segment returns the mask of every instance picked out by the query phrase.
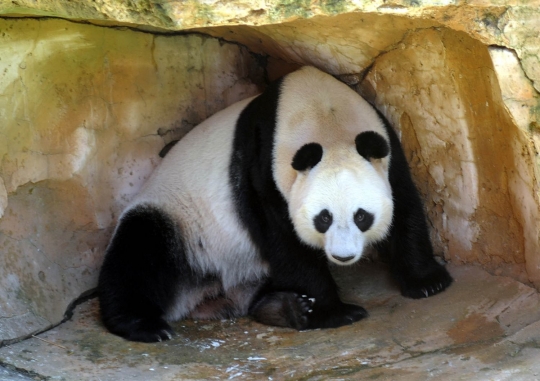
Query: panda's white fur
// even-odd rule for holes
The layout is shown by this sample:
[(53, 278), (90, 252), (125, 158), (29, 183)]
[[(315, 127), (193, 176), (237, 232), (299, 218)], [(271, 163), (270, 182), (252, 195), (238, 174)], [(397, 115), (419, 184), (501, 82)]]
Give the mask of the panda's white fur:
[[(275, 182), (288, 203), (290, 215), (297, 233), (305, 243), (324, 249), (329, 260), (337, 264), (346, 265), (353, 263), (361, 257), (364, 247), (382, 239), (387, 233), (391, 223), (393, 210), (392, 193), (388, 178), (389, 155), (381, 159), (373, 159), (369, 162), (358, 154), (355, 145), (355, 136), (366, 131), (374, 131), (389, 140), (382, 122), (373, 108), (346, 85), (312, 67), (306, 67), (287, 76), (282, 85), (281, 101), (278, 106), (273, 169)], [(322, 161), (308, 171), (296, 171), (290, 165), (298, 148), (313, 141), (324, 147)], [(373, 226), (366, 232), (361, 232), (353, 222), (353, 214), (360, 207), (375, 215)], [(323, 209), (331, 210), (335, 221), (328, 231), (323, 234), (314, 229), (313, 218)], [(354, 257), (344, 262), (337, 258)]]

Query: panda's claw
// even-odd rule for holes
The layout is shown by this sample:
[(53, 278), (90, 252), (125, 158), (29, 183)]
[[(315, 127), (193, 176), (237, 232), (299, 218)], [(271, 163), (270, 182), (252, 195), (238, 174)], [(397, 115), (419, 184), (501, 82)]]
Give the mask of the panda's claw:
[(157, 337), (157, 342), (161, 342), (174, 339), (173, 338), (173, 334), (167, 330), (165, 329), (163, 329), (154, 335)]
[(171, 340), (173, 339), (173, 335), (169, 332), (166, 330), (162, 330), (163, 334), (167, 337), (167, 340)]
[(429, 295), (427, 291), (427, 289), (423, 288), (421, 291), (424, 293), (426, 298), (430, 296)]
[(304, 307), (304, 311), (306, 311), (311, 308), (314, 304), (315, 302), (315, 298), (311, 298), (306, 295), (302, 295), (298, 297), (298, 302)]

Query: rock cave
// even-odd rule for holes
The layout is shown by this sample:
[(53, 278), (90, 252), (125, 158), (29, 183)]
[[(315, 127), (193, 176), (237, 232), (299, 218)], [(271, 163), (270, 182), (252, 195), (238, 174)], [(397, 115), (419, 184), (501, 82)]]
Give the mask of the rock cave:
[[(19, 0), (0, 3), (0, 362), (0, 379), (108, 379), (113, 380), (248, 379), (401, 379), (487, 379), (530, 380), (539, 378), (540, 316), (539, 178), (540, 120), (540, 1), (464, 1), (441, 0), (352, 1), (330, 0), (207, 1)], [(170, 343), (151, 346), (126, 342), (105, 332), (99, 323), (96, 300), (92, 297), (104, 251), (120, 213), (160, 160), (159, 151), (208, 117), (235, 102), (259, 93), (269, 82), (304, 65), (313, 65), (339, 78), (376, 106), (392, 123), (401, 138), (416, 183), (423, 197), (435, 250), (458, 281), (448, 291), (429, 300), (415, 301), (402, 298), (377, 261), (337, 272), (349, 299), (366, 304), (372, 317), (343, 329), (302, 332), (269, 328), (246, 319), (228, 322), (180, 322), (175, 326), (181, 335)]]

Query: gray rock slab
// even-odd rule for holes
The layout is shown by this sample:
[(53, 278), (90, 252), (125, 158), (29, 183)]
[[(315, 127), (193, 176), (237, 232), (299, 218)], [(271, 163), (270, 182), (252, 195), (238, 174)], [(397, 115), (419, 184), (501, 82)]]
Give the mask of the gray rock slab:
[(389, 278), (383, 264), (365, 263), (354, 267), (336, 271), (344, 299), (365, 306), (371, 314), (368, 318), (349, 326), (333, 329), (300, 332), (261, 325), (247, 318), (218, 321), (179, 321), (174, 326), (178, 334), (172, 341), (154, 344), (128, 342), (107, 332), (100, 323), (97, 298), (78, 306), (71, 320), (35, 338), (0, 348), (0, 363), (50, 380), (290, 380), (421, 380), (435, 378), (457, 380), (540, 380), (540, 296), (535, 290), (509, 278), (493, 276), (475, 266), (451, 266), (450, 270), (456, 281), (446, 292), (427, 299), (415, 300), (403, 298)]
[(0, 381), (32, 381), (35, 379), (26, 375), (15, 370), (6, 368), (7, 367), (0, 366)]

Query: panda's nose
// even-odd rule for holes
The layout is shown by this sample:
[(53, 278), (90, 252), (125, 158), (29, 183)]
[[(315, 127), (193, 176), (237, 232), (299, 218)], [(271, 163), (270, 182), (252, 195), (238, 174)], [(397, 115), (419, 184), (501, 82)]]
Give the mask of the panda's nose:
[(352, 260), (355, 256), (353, 255), (344, 257), (342, 256), (332, 255), (332, 257), (341, 262), (346, 262)]

